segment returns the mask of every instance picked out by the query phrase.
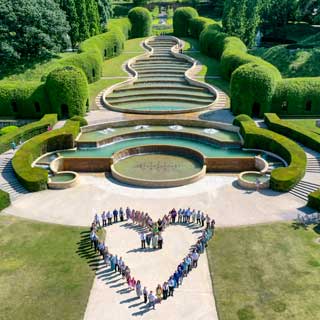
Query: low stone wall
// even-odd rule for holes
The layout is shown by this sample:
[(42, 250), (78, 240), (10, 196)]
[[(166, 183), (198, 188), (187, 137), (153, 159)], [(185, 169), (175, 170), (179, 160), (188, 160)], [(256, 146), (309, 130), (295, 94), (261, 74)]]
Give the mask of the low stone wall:
[(112, 158), (78, 158), (74, 157), (76, 158), (63, 158), (63, 163), (62, 165), (63, 171), (89, 172), (105, 172), (110, 171), (110, 166), (111, 166), (113, 162)]
[(179, 125), (187, 127), (213, 128), (232, 132), (239, 133), (239, 127), (229, 124), (220, 122), (200, 120), (186, 119), (164, 118), (160, 118), (162, 119), (156, 118), (158, 119), (140, 119), (128, 120), (109, 122), (100, 123), (81, 127), (81, 132), (86, 133), (84, 132), (89, 132), (101, 130), (108, 128), (112, 128), (125, 127), (129, 126), (132, 127), (138, 125), (149, 125), (153, 126), (162, 125), (166, 126), (173, 125)]
[(58, 190), (59, 189), (65, 189), (74, 187), (78, 182), (79, 176), (77, 173), (70, 171), (64, 171), (57, 173), (54, 175), (71, 174), (75, 177), (71, 180), (67, 181), (52, 181), (49, 177), (48, 186), (49, 188)]
[(247, 157), (243, 158), (207, 158), (205, 159), (205, 163), (207, 167), (207, 172), (238, 172), (255, 170), (256, 169), (255, 164), (255, 158), (253, 157)]
[(97, 147), (114, 142), (123, 140), (131, 138), (144, 137), (156, 136), (157, 134), (162, 136), (175, 137), (182, 137), (189, 138), (195, 140), (200, 140), (222, 146), (239, 146), (241, 142), (230, 141), (222, 142), (218, 140), (213, 137), (209, 137), (195, 133), (191, 133), (178, 131), (156, 131), (150, 130), (142, 132), (138, 130), (135, 132), (125, 133), (117, 136), (109, 137), (107, 136), (103, 139), (96, 142), (92, 142), (80, 141), (77, 142), (77, 146), (88, 147), (92, 146)]
[[(258, 174), (261, 176), (265, 175), (264, 174), (256, 171), (245, 171), (247, 172), (242, 172), (239, 176), (237, 181), (240, 186), (245, 189), (253, 190), (257, 189), (257, 187), (256, 182), (253, 182), (245, 180), (243, 177), (246, 174), (253, 173)], [(266, 189), (270, 187), (270, 180), (267, 180), (267, 181), (259, 183), (259, 189)]]

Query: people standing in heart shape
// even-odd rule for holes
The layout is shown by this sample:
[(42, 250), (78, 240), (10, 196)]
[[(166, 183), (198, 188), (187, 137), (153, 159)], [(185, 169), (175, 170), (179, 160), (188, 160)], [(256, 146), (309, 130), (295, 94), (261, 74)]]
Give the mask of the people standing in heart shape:
[[(94, 247), (94, 251), (101, 255), (106, 267), (110, 266), (110, 270), (114, 272), (119, 272), (123, 279), (126, 279), (127, 285), (131, 292), (135, 290), (138, 300), (143, 296), (145, 304), (149, 301), (149, 307), (155, 309), (155, 304), (167, 299), (169, 297), (173, 297), (175, 288), (179, 288), (182, 284), (184, 279), (193, 269), (197, 268), (200, 255), (204, 252), (206, 246), (209, 240), (213, 237), (215, 229), (215, 220), (210, 218), (208, 214), (189, 208), (185, 209), (181, 208), (178, 211), (174, 208), (166, 215), (154, 222), (147, 212), (137, 210), (126, 207), (125, 212), (120, 206), (119, 210), (115, 208), (113, 211), (103, 211), (101, 215), (101, 223), (98, 213), (95, 214), (90, 230), (90, 236), (91, 248)], [(163, 245), (163, 232), (168, 226), (176, 223), (191, 224), (196, 224), (199, 228), (203, 227), (205, 228), (191, 251), (187, 254), (169, 279), (161, 285), (159, 283), (155, 290), (155, 295), (152, 290), (149, 293), (146, 287), (142, 290), (142, 285), (140, 280), (136, 281), (130, 270), (129, 266), (125, 264), (124, 260), (116, 255), (111, 254), (104, 242), (98, 237), (97, 232), (99, 228), (108, 228), (114, 223), (122, 223), (125, 217), (128, 222), (131, 218), (132, 224), (136, 224), (144, 229), (139, 234), (141, 245), (141, 250), (154, 249), (162, 249)]]

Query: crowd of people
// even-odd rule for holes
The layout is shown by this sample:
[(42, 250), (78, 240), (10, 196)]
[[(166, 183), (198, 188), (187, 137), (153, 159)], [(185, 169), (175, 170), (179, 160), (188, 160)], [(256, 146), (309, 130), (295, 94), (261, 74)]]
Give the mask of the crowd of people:
[[(106, 266), (113, 272), (118, 272), (127, 283), (129, 289), (136, 291), (137, 298), (143, 297), (145, 303), (149, 303), (149, 306), (155, 309), (155, 305), (171, 296), (173, 297), (175, 289), (182, 285), (184, 279), (193, 269), (197, 268), (200, 254), (204, 252), (207, 242), (213, 237), (215, 228), (215, 220), (204, 214), (203, 212), (189, 209), (180, 209), (177, 211), (173, 209), (161, 218), (154, 222), (150, 216), (142, 211), (135, 210), (128, 207), (124, 210), (120, 208), (112, 211), (104, 212), (100, 216), (96, 213), (90, 230), (91, 249), (93, 246), (95, 251), (100, 253)], [(129, 266), (124, 262), (123, 258), (110, 253), (104, 241), (100, 240), (97, 234), (98, 229), (115, 223), (124, 221), (125, 219), (145, 229), (140, 233), (141, 249), (146, 249), (146, 247), (156, 249), (162, 249), (163, 243), (162, 233), (169, 225), (177, 223), (186, 224), (193, 223), (205, 228), (190, 252), (177, 267), (169, 279), (162, 284), (158, 284), (157, 288), (153, 291), (148, 291), (146, 287), (142, 287), (140, 280), (136, 280), (132, 275)]]

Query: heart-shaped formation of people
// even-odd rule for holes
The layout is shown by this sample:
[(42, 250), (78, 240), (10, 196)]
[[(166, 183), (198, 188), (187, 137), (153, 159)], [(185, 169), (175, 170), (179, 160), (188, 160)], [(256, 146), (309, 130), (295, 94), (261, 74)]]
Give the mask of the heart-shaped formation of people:
[[(208, 241), (214, 236), (215, 220), (206, 215), (202, 212), (189, 209), (179, 209), (177, 212), (174, 208), (166, 215), (154, 222), (148, 213), (128, 208), (124, 212), (122, 208), (102, 213), (100, 218), (98, 214), (95, 215), (94, 220), (91, 226), (90, 239), (95, 251), (98, 251), (102, 257), (107, 267), (110, 267), (112, 271), (120, 273), (127, 282), (129, 288), (136, 291), (138, 299), (143, 295), (145, 304), (149, 301), (150, 307), (155, 308), (155, 304), (167, 299), (169, 296), (173, 296), (175, 288), (178, 288), (182, 283), (183, 278), (197, 266), (199, 257), (204, 251)], [(119, 259), (118, 256), (109, 252), (108, 248), (104, 243), (104, 241), (100, 241), (96, 233), (98, 229), (112, 225), (114, 223), (125, 221), (125, 217), (133, 225), (141, 227), (143, 231), (140, 232), (141, 250), (152, 247), (154, 249), (162, 249), (163, 243), (163, 233), (166, 228), (177, 223), (183, 225), (196, 224), (200, 227), (204, 227), (202, 234), (192, 248), (167, 281), (164, 282), (162, 286), (158, 284), (154, 295), (153, 291), (148, 292), (146, 288), (142, 289), (142, 284), (132, 276), (129, 266), (125, 264), (121, 256)]]

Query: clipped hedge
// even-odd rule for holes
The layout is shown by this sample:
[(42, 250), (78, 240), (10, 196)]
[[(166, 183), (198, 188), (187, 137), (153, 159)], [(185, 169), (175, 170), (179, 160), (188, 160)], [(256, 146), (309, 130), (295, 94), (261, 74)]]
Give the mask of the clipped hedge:
[(10, 133), (14, 132), (18, 130), (18, 127), (16, 126), (5, 126), (7, 127), (3, 127), (1, 130), (0, 128), (0, 136)]
[[(273, 98), (271, 105), (271, 111), (281, 115), (320, 115), (320, 78), (319, 77), (315, 78), (298, 78), (284, 79), (278, 82)], [(282, 107), (284, 102), (286, 102), (286, 108)]]
[(232, 74), (230, 90), (232, 98), (231, 103), (231, 110), (235, 115), (243, 113), (253, 116), (263, 117), (263, 114), (270, 111), (270, 107), (273, 96), (276, 89), (278, 79), (282, 78), (277, 69), (261, 64), (249, 63), (243, 65), (235, 70)]
[(202, 17), (198, 17), (190, 19), (189, 24), (189, 30), (188, 32), (190, 36), (196, 39), (198, 39), (201, 33), (207, 26), (212, 25), (219, 25), (213, 19)]
[(318, 211), (319, 213), (320, 209), (320, 189), (317, 190), (313, 192), (308, 195), (308, 199), (307, 206), (308, 206)]
[(288, 191), (294, 187), (303, 177), (305, 174), (307, 159), (303, 149), (293, 141), (279, 134), (266, 129), (263, 129), (256, 126), (255, 122), (247, 118), (242, 119), (242, 114), (235, 121), (240, 124), (240, 132), (243, 137), (245, 142), (244, 145), (246, 148), (257, 149), (264, 149), (280, 156), (288, 163), (288, 167), (276, 168), (271, 173), (270, 185), (273, 190), (280, 191)]
[(88, 123), (86, 119), (80, 116), (73, 116), (73, 117), (69, 119), (72, 121), (78, 121), (80, 123), (80, 127), (88, 125)]
[(201, 33), (199, 37), (200, 51), (205, 54), (216, 59), (220, 60), (222, 54), (224, 49), (224, 43), (225, 39), (229, 36), (225, 33), (221, 32), (222, 28), (221, 27), (218, 23), (216, 23), (206, 27)]
[(320, 153), (320, 135), (313, 132), (311, 130), (305, 129), (290, 122), (284, 121), (279, 118), (276, 114), (267, 113), (263, 116), (265, 116), (265, 122), (270, 130), (271, 130), (289, 137), (312, 149)]
[(176, 9), (173, 16), (173, 25), (174, 35), (178, 37), (184, 37), (188, 36), (189, 31), (190, 27), (190, 21), (195, 18), (198, 17), (198, 13), (194, 8), (190, 7), (181, 7), (177, 9)]
[(47, 77), (46, 83), (47, 93), (54, 111), (61, 117), (71, 117), (75, 115), (84, 115), (86, 111), (86, 105), (89, 104), (89, 97), (88, 84), (85, 76), (82, 70), (68, 65), (67, 67), (59, 68), (52, 71)]
[(10, 206), (11, 203), (9, 194), (6, 192), (2, 190), (0, 190), (0, 211), (1, 211), (9, 206)]
[(0, 81), (0, 115), (4, 116), (22, 118), (39, 118), (44, 115), (51, 112), (50, 104), (45, 91), (45, 85), (41, 83), (32, 81), (28, 82), (4, 81)]
[(57, 150), (72, 148), (74, 145), (74, 141), (79, 131), (79, 122), (68, 120), (64, 126), (60, 129), (49, 131), (39, 135), (31, 139), (22, 146), (16, 153), (12, 160), (13, 169), (20, 183), (28, 190), (33, 192), (47, 189), (48, 171), (42, 168), (32, 167), (32, 163), (43, 154)]
[(145, 8), (141, 7), (135, 7), (129, 11), (128, 16), (132, 26), (131, 33), (131, 37), (134, 38), (145, 37), (151, 35), (152, 31), (152, 16), (149, 10)]
[(47, 131), (48, 126), (52, 127), (57, 121), (57, 114), (47, 114), (40, 120), (36, 122), (33, 122), (18, 128), (18, 130), (6, 134), (0, 137), (0, 154), (10, 149), (11, 147), (11, 143), (14, 142), (18, 145), (20, 141), (26, 141), (35, 136)]

